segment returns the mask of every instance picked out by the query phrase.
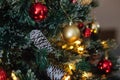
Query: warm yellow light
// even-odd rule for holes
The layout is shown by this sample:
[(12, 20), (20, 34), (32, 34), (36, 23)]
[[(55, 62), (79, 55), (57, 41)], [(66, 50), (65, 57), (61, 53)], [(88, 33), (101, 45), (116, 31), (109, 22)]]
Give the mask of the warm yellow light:
[(85, 72), (83, 72), (82, 77), (88, 77), (88, 74)]
[(68, 76), (64, 79), (66, 80), (70, 80), (70, 76)]
[(82, 77), (88, 78), (92, 76), (92, 73), (88, 72), (86, 72), (84, 71), (82, 75)]
[(70, 45), (69, 49), (73, 49), (75, 47), (71, 46)]
[(104, 44), (102, 45), (106, 44), (106, 41), (102, 41), (101, 44)]
[(78, 46), (78, 51), (84, 51), (84, 46), (80, 46), (79, 48)]
[(74, 42), (76, 45), (80, 45), (82, 43), (80, 42), (82, 41), (78, 40)]
[(75, 70), (75, 65), (73, 64), (69, 64), (69, 69), (71, 70)]
[(101, 43), (103, 46), (103, 48), (109, 48), (107, 41), (102, 41)]
[(62, 46), (62, 50), (63, 49), (67, 48), (67, 44), (65, 44)]
[(71, 80), (71, 79), (70, 75), (66, 75), (61, 79), (64, 80)]
[(69, 65), (69, 69), (72, 70), (72, 65)]
[(94, 30), (94, 33), (97, 33), (98, 31), (99, 30)]
[(16, 76), (14, 72), (12, 72), (11, 75), (12, 79), (15, 80), (19, 80)]

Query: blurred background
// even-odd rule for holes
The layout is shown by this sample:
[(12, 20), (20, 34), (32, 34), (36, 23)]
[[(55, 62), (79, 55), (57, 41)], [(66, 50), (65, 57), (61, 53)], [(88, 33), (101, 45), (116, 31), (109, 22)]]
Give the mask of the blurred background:
[[(94, 14), (96, 18), (96, 19), (99, 23), (101, 27), (101, 31), (102, 31), (101, 33), (101, 37), (104, 39), (109, 39), (107, 38), (112, 39), (112, 38), (116, 39), (116, 40), (118, 44), (117, 50), (116, 48), (113, 52), (118, 58), (118, 61), (116, 62), (119, 62), (120, 65), (120, 2), (120, 0), (99, 0), (99, 7), (95, 8), (95, 10), (93, 10), (92, 14)], [(119, 76), (120, 73), (120, 67), (119, 69), (119, 71), (118, 71), (114, 73), (113, 74), (113, 75), (118, 76)], [(117, 80), (119, 80), (118, 78)]]
[(92, 13), (93, 14), (95, 15), (96, 19), (99, 23), (101, 27), (102, 33), (101, 31), (101, 35), (104, 39), (111, 38), (109, 39), (113, 38), (116, 39), (117, 43), (120, 45), (120, 0), (99, 0), (99, 7), (95, 8)]

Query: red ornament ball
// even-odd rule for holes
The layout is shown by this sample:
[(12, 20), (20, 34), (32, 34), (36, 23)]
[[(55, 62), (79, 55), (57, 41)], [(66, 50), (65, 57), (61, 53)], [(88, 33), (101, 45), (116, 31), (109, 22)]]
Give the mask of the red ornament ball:
[(105, 73), (109, 73), (111, 71), (112, 67), (112, 62), (110, 60), (104, 59), (105, 60), (101, 60), (98, 64), (98, 69)]
[(85, 28), (84, 33), (84, 37), (87, 38), (91, 36), (91, 29), (89, 28)]
[(84, 23), (80, 22), (78, 24), (78, 28), (80, 29), (84, 27)]
[(7, 80), (6, 72), (2, 69), (0, 67), (0, 80)]
[(29, 11), (30, 17), (36, 21), (41, 21), (45, 19), (47, 17), (48, 9), (45, 5), (39, 2), (35, 3), (34, 2), (31, 6)]

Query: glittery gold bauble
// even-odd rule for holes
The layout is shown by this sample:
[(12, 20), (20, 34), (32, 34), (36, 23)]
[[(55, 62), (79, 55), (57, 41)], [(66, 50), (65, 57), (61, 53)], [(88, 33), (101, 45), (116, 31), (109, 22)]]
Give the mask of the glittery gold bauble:
[(88, 5), (93, 1), (91, 0), (80, 0), (80, 4), (83, 5)]
[(78, 38), (79, 40), (80, 35), (80, 31), (76, 24), (72, 24), (70, 25), (66, 25), (63, 30), (63, 39), (68, 42), (73, 42), (77, 40)]

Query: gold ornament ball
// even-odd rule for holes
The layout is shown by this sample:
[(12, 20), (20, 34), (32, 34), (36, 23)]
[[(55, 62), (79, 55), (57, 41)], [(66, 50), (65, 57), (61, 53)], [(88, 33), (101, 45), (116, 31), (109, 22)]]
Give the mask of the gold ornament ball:
[(88, 5), (93, 1), (91, 0), (80, 0), (80, 4), (83, 5)]
[(80, 35), (80, 31), (76, 24), (72, 24), (70, 25), (66, 25), (64, 29), (63, 30), (63, 39), (68, 42), (70, 42), (70, 43), (75, 41), (79, 39)]
[(93, 22), (92, 25), (92, 29), (100, 28), (100, 26), (98, 22)]
[(99, 33), (100, 27), (99, 23), (97, 22), (92, 22), (91, 27), (93, 33)]

